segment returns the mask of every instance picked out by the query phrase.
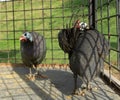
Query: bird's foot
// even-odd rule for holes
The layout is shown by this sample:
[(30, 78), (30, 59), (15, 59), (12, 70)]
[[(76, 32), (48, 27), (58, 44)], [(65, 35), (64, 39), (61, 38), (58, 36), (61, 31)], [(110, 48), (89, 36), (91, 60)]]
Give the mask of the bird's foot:
[(26, 75), (27, 79), (30, 80), (34, 81), (35, 79), (34, 75), (30, 74)]
[(79, 89), (78, 91), (77, 89), (73, 91), (72, 94), (73, 95), (79, 95)]
[(89, 85), (86, 89), (91, 91), (94, 90), (98, 90), (98, 87), (94, 87), (91, 85)]
[(81, 90), (77, 89), (73, 91), (72, 94), (73, 95), (77, 95), (84, 96), (85, 94), (86, 89), (81, 89), (83, 90), (79, 89)]
[(85, 90), (81, 90), (79, 94), (82, 96), (85, 96), (85, 91), (87, 90), (83, 89)]
[(35, 73), (34, 76), (36, 78), (49, 78), (45, 75), (43, 75), (39, 73)]
[(89, 87), (82, 87), (79, 89), (74, 89), (74, 92), (73, 90), (72, 95), (76, 95), (85, 96), (86, 92), (87, 91), (98, 90), (98, 88), (96, 87), (92, 87), (92, 85), (87, 86)]

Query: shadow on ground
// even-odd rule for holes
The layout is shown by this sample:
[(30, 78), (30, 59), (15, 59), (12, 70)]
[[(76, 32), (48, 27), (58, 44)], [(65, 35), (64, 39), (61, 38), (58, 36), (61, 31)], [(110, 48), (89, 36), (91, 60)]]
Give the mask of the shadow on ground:
[[(38, 98), (42, 100), (46, 100), (44, 99), (49, 100), (54, 100), (54, 98), (52, 98), (52, 96), (48, 93), (47, 94), (44, 90), (43, 92), (43, 89), (41, 89), (45, 87), (38, 85), (40, 82), (41, 84), (41, 80), (43, 82), (42, 85), (44, 85), (44, 83), (46, 80), (47, 79), (43, 79), (36, 81), (37, 80), (34, 81), (27, 79), (26, 75), (28, 75), (29, 71), (30, 70), (26, 67), (21, 67), (23, 68), (19, 67), (13, 67), (13, 70), (20, 76), (17, 78), (21, 78), (22, 80), (25, 84), (26, 85), (28, 86), (26, 87), (24, 88), (28, 88), (29, 86), (29, 90), (31, 91), (33, 91), (33, 93), (29, 95), (31, 95), (32, 96), (33, 94), (33, 97), (32, 97), (28, 96), (30, 97), (29, 99), (39, 100), (38, 99)], [(32, 70), (33, 72), (35, 71), (33, 70)], [(28, 95), (29, 93), (29, 92), (28, 90)], [(48, 92), (49, 92), (50, 91), (46, 91)], [(38, 84), (36, 84), (37, 82)], [(38, 96), (35, 96), (36, 95)]]
[[(48, 77), (48, 79), (36, 79), (35, 81), (27, 80), (25, 75), (29, 73), (29, 72), (28, 68), (24, 67), (13, 67), (13, 71), (15, 71), (18, 75), (19, 77), (17, 78), (21, 78), (24, 83), (28, 86), (30, 90), (32, 90), (37, 97), (42, 99), (43, 100), (54, 100), (58, 99), (59, 100), (82, 100), (80, 99), (85, 100), (115, 100), (115, 99), (118, 95), (111, 89), (99, 78), (93, 81), (93, 87), (98, 87), (98, 90), (88, 91), (86, 91), (86, 95), (84, 96), (71, 95), (72, 91), (73, 91), (74, 85), (73, 74), (69, 71), (58, 69), (48, 69), (40, 68), (42, 74), (47, 75)], [(81, 79), (78, 79), (78, 84), (79, 82), (78, 88), (82, 84), (80, 80)], [(29, 94), (32, 95), (33, 95), (33, 94)]]

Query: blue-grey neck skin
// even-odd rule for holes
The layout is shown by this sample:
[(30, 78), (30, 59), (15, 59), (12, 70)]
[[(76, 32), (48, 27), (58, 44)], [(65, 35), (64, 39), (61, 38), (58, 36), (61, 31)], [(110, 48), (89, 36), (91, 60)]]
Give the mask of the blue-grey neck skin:
[(27, 39), (31, 42), (33, 42), (33, 40), (32, 36), (30, 32), (26, 32), (22, 35), (25, 37), (27, 38), (25, 39)]

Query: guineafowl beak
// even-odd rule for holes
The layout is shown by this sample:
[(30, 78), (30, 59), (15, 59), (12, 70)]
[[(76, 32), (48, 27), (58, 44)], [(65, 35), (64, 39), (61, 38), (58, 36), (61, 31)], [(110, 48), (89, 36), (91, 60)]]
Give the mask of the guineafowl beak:
[(26, 37), (25, 36), (21, 36), (19, 40), (23, 42), (27, 41)]

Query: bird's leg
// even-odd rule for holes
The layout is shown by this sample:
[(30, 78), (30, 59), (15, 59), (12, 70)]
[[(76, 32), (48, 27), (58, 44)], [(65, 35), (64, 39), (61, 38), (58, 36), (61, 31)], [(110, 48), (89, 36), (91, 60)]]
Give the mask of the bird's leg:
[(83, 90), (79, 89), (81, 90), (77, 89), (77, 76), (78, 78), (77, 74), (74, 74), (74, 89), (72, 94), (75, 95), (82, 95), (82, 97), (85, 93), (84, 90)]
[(77, 96), (79, 91), (77, 89), (77, 74), (74, 74), (74, 89), (72, 94), (77, 94)]
[(30, 67), (29, 70), (29, 77), (32, 77), (32, 71)]
[(47, 76), (41, 74), (39, 71), (37, 66), (35, 66), (35, 68), (36, 72), (35, 72), (34, 76), (38, 78), (47, 78)]
[(99, 89), (95, 86), (94, 88), (93, 85), (88, 83), (86, 89), (91, 91), (95, 89), (95, 90)]
[(27, 77), (29, 80), (33, 80), (33, 76), (31, 66), (29, 69), (29, 75), (27, 75)]
[(91, 84), (90, 86), (88, 81), (86, 84), (86, 88), (87, 90), (91, 90)]
[(99, 89), (95, 86), (94, 88), (93, 85), (93, 84), (88, 81), (86, 82), (86, 86), (83, 87), (82, 90), (85, 90), (90, 91)]

